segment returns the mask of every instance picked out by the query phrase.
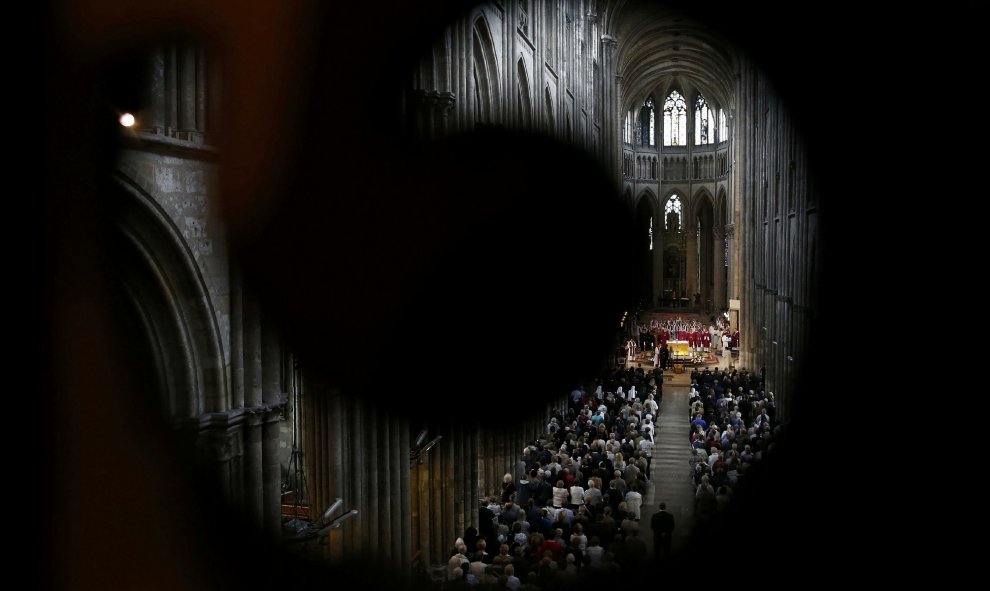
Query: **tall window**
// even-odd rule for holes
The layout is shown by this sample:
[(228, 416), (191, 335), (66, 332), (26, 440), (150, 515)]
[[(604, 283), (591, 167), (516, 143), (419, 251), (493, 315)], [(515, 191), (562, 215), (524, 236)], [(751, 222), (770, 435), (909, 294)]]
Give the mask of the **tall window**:
[(699, 94), (695, 104), (695, 145), (703, 145), (715, 143), (715, 119), (714, 115), (709, 108), (706, 101), (703, 96)]
[(682, 209), (679, 197), (675, 194), (668, 200), (665, 206), (665, 229), (679, 230), (681, 226), (681, 213)]
[(628, 111), (625, 120), (623, 139), (624, 143), (631, 143), (631, 111)]
[(718, 117), (719, 123), (719, 133), (718, 138), (719, 142), (724, 142), (728, 140), (727, 122), (725, 113), (724, 109), (720, 109)]
[(664, 145), (670, 145), (677, 146), (686, 145), (686, 104), (683, 98), (679, 92), (674, 89), (667, 98), (664, 105)]
[(641, 111), (641, 118), (640, 122), (641, 128), (641, 145), (655, 146), (655, 111), (653, 99), (649, 98), (645, 103)]
[(649, 225), (649, 250), (653, 251), (653, 219), (651, 215)]

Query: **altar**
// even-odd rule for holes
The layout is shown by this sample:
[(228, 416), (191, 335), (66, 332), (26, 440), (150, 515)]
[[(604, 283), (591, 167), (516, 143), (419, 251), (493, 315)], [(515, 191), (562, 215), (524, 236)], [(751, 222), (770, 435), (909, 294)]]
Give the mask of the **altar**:
[(689, 358), (692, 356), (690, 350), (688, 341), (684, 340), (667, 341), (667, 345), (671, 352), (673, 360), (677, 360)]

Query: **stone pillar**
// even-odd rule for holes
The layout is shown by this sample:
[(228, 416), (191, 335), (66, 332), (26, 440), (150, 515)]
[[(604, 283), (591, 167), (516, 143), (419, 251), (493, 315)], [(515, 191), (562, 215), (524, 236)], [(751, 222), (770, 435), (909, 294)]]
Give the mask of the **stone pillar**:
[(245, 386), (243, 332), (243, 289), (239, 273), (232, 264), (230, 271), (230, 337), (232, 396), (231, 408), (244, 408), (245, 394)]
[(266, 408), (264, 415), (263, 436), (263, 488), (265, 530), (276, 538), (280, 538), (281, 530), (281, 467), (279, 459), (279, 431), (281, 415), (281, 405), (283, 397), (281, 390), (281, 357), (279, 337), (270, 324), (266, 323), (262, 335), (262, 355), (263, 359), (262, 374), (263, 385), (262, 394), (262, 401)]
[(191, 44), (183, 44), (178, 47), (178, 126), (181, 131), (193, 133), (196, 129), (196, 115), (197, 111), (196, 88), (196, 48)]
[(396, 470), (392, 464), (393, 454), (391, 445), (399, 446), (398, 442), (392, 440), (392, 418), (385, 413), (378, 419), (378, 427), (375, 431), (375, 454), (378, 458), (378, 496), (380, 502), (378, 506), (378, 526), (379, 540), (378, 545), (382, 557), (391, 563), (399, 560), (398, 553), (394, 552), (393, 539), (397, 534), (392, 516), (392, 499), (401, 492), (392, 478)]
[[(262, 451), (262, 415), (249, 411), (245, 426), (245, 499), (248, 513), (259, 530), (264, 528), (263, 505), (264, 507)], [(243, 314), (245, 391), (245, 406), (249, 409), (258, 408), (262, 403), (262, 359), (261, 326), (257, 300), (252, 296), (245, 298)]]
[(456, 98), (452, 92), (440, 92), (437, 104), (437, 137), (448, 135), (450, 128), (450, 115), (454, 108), (456, 103)]
[(197, 52), (196, 83), (196, 120), (195, 127), (198, 132), (205, 132), (207, 128), (208, 105), (207, 98), (207, 67), (208, 69), (207, 57), (204, 50), (200, 49)]
[(691, 298), (689, 305), (694, 305), (694, 295), (698, 288), (697, 282), (698, 262), (698, 250), (699, 246), (696, 231), (696, 217), (692, 215), (689, 219), (686, 215), (685, 217), (687, 223), (684, 231), (686, 239), (686, 270), (685, 293), (678, 296)]
[[(459, 97), (470, 97), (466, 93), (470, 82), (469, 77), (473, 80), (473, 76), (466, 75), (469, 70), (473, 72), (473, 23), (467, 22), (463, 19), (459, 19), (451, 25), (452, 92)], [(454, 106), (454, 114), (453, 123), (456, 130), (466, 130), (474, 122), (470, 112), (473, 108), (473, 97), (469, 100), (464, 100)]]
[(179, 81), (177, 73), (178, 67), (176, 54), (177, 50), (176, 45), (171, 42), (163, 46), (163, 71), (164, 105), (163, 116), (164, 133), (171, 136), (178, 125), (178, 89)]
[(617, 124), (621, 120), (617, 105), (618, 81), (616, 74), (616, 60), (617, 42), (615, 38), (605, 33), (602, 37), (602, 72), (603, 96), (604, 104), (595, 107), (601, 109), (602, 135), (600, 139), (604, 146), (604, 153), (608, 175), (617, 180), (621, 189), (621, 160), (622, 156), (621, 141), (621, 131)]
[(345, 525), (342, 529), (349, 529), (348, 545), (346, 556), (356, 558), (360, 557), (367, 551), (366, 538), (362, 534), (367, 521), (369, 487), (368, 482), (368, 474), (365, 464), (366, 457), (364, 448), (366, 425), (365, 409), (359, 400), (351, 400), (349, 405), (350, 411), (351, 439), (352, 443), (347, 471), (350, 475), (350, 490), (345, 500), (360, 512), (356, 518)]
[(663, 226), (663, 213), (659, 199), (655, 202), (654, 225), (653, 273), (655, 305), (662, 305), (662, 301), (664, 296), (664, 279), (663, 256), (665, 245)]
[(361, 523), (366, 551), (379, 555), (383, 551), (380, 547), (381, 525), (380, 519), (383, 505), (387, 504), (387, 499), (383, 501), (380, 496), (386, 492), (379, 486), (380, 472), (380, 463), (378, 441), (378, 429), (380, 424), (377, 410), (369, 407), (365, 409), (364, 418), (365, 437), (362, 442), (363, 446), (362, 454), (363, 460), (361, 468), (367, 475), (367, 492), (365, 504), (368, 513), (362, 513)]
[(725, 277), (725, 233), (723, 228), (714, 227), (712, 231), (713, 237), (713, 271), (714, 289), (713, 300), (716, 313), (717, 312), (727, 307)]
[[(328, 415), (324, 421), (320, 421), (319, 425), (327, 428), (331, 439), (329, 448), (326, 455), (326, 476), (324, 480), (328, 499), (340, 498), (344, 500), (343, 511), (349, 511), (353, 506), (355, 500), (347, 497), (348, 492), (345, 488), (346, 479), (344, 472), (347, 466), (348, 450), (350, 443), (347, 431), (349, 423), (345, 420), (346, 406), (339, 393), (333, 392), (326, 406)], [(340, 561), (343, 557), (344, 534), (343, 528), (332, 529), (328, 538), (329, 554), (332, 559)], [(319, 436), (318, 429), (315, 435)], [(322, 394), (327, 394), (325, 389)]]
[[(449, 457), (452, 463), (452, 480), (453, 498), (450, 498), (446, 509), (453, 518), (453, 533), (456, 537), (461, 535), (469, 524), (464, 511), (465, 503), (473, 500), (468, 495), (468, 488), (465, 483), (469, 472), (469, 465), (476, 463), (467, 455), (466, 432), (459, 427), (452, 427), (451, 432), (451, 438), (450, 445), (445, 447), (445, 457)], [(469, 553), (474, 551), (473, 547), (468, 549)]]
[[(393, 513), (393, 523), (399, 534), (394, 542), (394, 546), (397, 552), (394, 563), (399, 565), (407, 575), (411, 564), (413, 531), (412, 524), (412, 483), (408, 452), (410, 440), (408, 421), (394, 418), (393, 432), (397, 434), (397, 444), (393, 444), (395, 455), (397, 479), (397, 493)], [(429, 556), (424, 556), (422, 560), (428, 560)]]
[(165, 103), (165, 48), (161, 45), (156, 45), (151, 56), (149, 66), (149, 78), (147, 86), (149, 95), (147, 99), (149, 108), (142, 114), (141, 128), (157, 133), (161, 133), (164, 127)]

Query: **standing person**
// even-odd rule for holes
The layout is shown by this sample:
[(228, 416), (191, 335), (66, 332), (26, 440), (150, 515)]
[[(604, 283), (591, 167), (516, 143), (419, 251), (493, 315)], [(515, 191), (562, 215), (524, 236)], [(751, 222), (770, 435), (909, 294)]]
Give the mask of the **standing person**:
[(516, 488), (513, 482), (512, 474), (506, 473), (503, 478), (503, 485), (500, 499), (503, 504), (512, 500), (512, 496), (516, 493)]
[(673, 515), (666, 511), (666, 505), (664, 501), (659, 504), (659, 511), (652, 516), (651, 521), (651, 526), (654, 536), (654, 548), (655, 558), (658, 562), (661, 558), (661, 550), (664, 557), (670, 558), (671, 548), (672, 532), (675, 526)]
[(727, 331), (723, 333), (721, 338), (722, 344), (722, 357), (728, 356), (729, 345), (731, 340), (729, 336)]

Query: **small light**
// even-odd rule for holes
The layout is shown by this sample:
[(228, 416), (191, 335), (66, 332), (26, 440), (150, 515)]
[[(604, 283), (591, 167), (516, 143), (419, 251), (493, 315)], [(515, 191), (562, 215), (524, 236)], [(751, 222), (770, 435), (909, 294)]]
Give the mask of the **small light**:
[(135, 123), (135, 117), (130, 113), (125, 113), (120, 116), (119, 121), (122, 126), (127, 127), (132, 127)]

